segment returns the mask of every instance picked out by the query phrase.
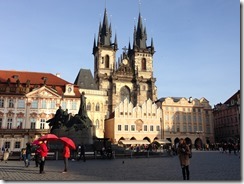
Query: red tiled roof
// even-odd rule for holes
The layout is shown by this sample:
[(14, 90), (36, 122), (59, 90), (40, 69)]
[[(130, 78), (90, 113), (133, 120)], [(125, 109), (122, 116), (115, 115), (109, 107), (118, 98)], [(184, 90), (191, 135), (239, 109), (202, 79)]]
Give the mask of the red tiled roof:
[[(45, 85), (50, 88), (54, 87), (58, 94), (62, 96), (65, 91), (65, 86), (68, 84), (73, 84), (71, 83), (66, 81), (57, 76), (50, 73), (31, 72), (27, 71), (16, 71), (12, 70), (10, 71), (4, 70), (0, 70), (0, 86), (3, 86), (7, 84), (8, 79), (10, 79), (10, 83), (9, 86), (12, 87), (16, 87), (16, 81), (19, 79), (21, 85), (25, 87), (27, 84), (28, 79), (30, 82), (29, 87), (30, 85), (30, 90), (31, 90), (37, 87), (36, 86), (40, 87), (44, 85), (44, 78), (46, 78), (47, 79)], [(77, 85), (74, 85), (74, 90), (75, 96), (70, 96), (73, 97), (80, 97), (79, 89)], [(6, 94), (7, 95), (14, 95), (16, 91), (11, 91)], [(0, 92), (1, 93), (6, 93), (4, 92)], [(21, 93), (22, 94), (26, 92)]]
[[(71, 84), (71, 83), (60, 78), (50, 73), (31, 72), (27, 71), (18, 71), (10, 70), (12, 71), (4, 70), (0, 70), (0, 83), (6, 83), (9, 77), (11, 83), (16, 83), (17, 79), (19, 79), (21, 84), (26, 83), (28, 79), (29, 81), (30, 79), (30, 84), (43, 84), (44, 82), (44, 78), (48, 79), (47, 80), (46, 85), (60, 85)], [(17, 76), (15, 79), (14, 76)]]

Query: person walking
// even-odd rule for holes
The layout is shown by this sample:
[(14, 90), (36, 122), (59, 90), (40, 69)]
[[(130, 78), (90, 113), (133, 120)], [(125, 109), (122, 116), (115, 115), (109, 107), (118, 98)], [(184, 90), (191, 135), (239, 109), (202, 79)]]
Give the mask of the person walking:
[(179, 157), (181, 168), (182, 168), (183, 180), (188, 180), (190, 179), (190, 175), (189, 168), (190, 162), (189, 155), (191, 154), (189, 146), (187, 145), (185, 139), (181, 138), (178, 146), (177, 152)]
[(40, 148), (39, 143), (35, 149), (35, 157), (34, 155), (35, 163), (36, 167), (38, 167), (40, 163)]
[(22, 148), (21, 151), (21, 158), (24, 162), (25, 167), (26, 165), (26, 148)]
[(63, 152), (64, 164), (64, 171), (61, 173), (67, 173), (68, 164), (68, 160), (70, 157), (70, 149), (68, 145), (66, 144), (64, 144)]
[(42, 174), (46, 173), (44, 171), (45, 160), (47, 156), (48, 151), (47, 144), (46, 146), (47, 142), (46, 140), (40, 143), (39, 152), (41, 158), (40, 165), (40, 172), (38, 173)]
[(28, 167), (29, 167), (31, 158), (31, 146), (29, 142), (27, 143), (26, 144), (26, 159), (25, 166)]
[(81, 151), (80, 158), (83, 157), (83, 161), (86, 162), (85, 151), (86, 148), (84, 144), (82, 144), (81, 147)]

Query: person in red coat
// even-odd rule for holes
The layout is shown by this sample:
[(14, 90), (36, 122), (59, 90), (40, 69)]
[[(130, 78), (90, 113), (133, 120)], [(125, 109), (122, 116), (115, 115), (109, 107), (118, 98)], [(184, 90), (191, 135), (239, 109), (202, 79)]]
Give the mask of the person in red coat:
[(44, 174), (45, 173), (44, 170), (45, 160), (47, 156), (48, 151), (47, 144), (46, 146), (47, 141), (46, 140), (42, 142), (41, 141), (39, 148), (39, 154), (41, 158), (40, 167), (40, 174)]
[(66, 173), (67, 171), (68, 164), (68, 160), (70, 157), (70, 149), (68, 145), (66, 144), (65, 143), (63, 150), (64, 165), (64, 171), (61, 173)]

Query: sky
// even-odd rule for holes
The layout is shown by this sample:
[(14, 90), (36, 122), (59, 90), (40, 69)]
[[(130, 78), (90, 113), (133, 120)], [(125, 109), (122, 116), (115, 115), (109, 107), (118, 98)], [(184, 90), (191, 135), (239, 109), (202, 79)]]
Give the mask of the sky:
[(241, 70), (240, 59), (240, 1), (236, 0), (50, 0), (0, 0), (0, 70), (15, 70), (41, 72), (56, 74), (60, 73), (62, 79), (74, 83), (80, 69), (90, 69), (93, 75), (94, 69), (94, 58), (92, 54), (94, 37), (98, 35), (99, 22), (103, 20), (104, 9), (107, 9), (108, 17), (112, 27), (112, 42), (116, 32), (118, 45), (117, 58), (122, 54), (123, 48), (133, 41), (133, 32), (140, 12), (147, 31), (147, 45), (151, 45), (151, 38), (153, 38), (155, 52), (153, 59), (154, 75), (158, 92), (157, 97), (191, 97), (199, 99), (206, 98), (212, 106), (223, 103), (240, 89), (240, 74)]

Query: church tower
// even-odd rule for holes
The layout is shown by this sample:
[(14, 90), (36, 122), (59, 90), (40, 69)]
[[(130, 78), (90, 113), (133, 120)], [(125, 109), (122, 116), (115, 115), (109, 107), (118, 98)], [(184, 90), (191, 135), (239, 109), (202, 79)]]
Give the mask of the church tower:
[(147, 46), (147, 36), (146, 29), (143, 25), (142, 20), (140, 13), (139, 14), (137, 27), (134, 28), (133, 44), (133, 48), (131, 48), (131, 44), (129, 42), (128, 48), (123, 48), (123, 52), (116, 62), (116, 53), (118, 49), (117, 40), (117, 36), (115, 35), (114, 43), (111, 42), (112, 32), (111, 24), (108, 23), (107, 12), (105, 8), (103, 21), (99, 26), (99, 30), (97, 40), (94, 38), (93, 54), (94, 56), (94, 78), (99, 90), (103, 90), (107, 91), (108, 101), (107, 105), (109, 114), (113, 113), (115, 108), (120, 102), (125, 100), (127, 98), (135, 107), (137, 104), (142, 105), (146, 100), (150, 99), (155, 102), (157, 94), (155, 83), (156, 80), (153, 76), (153, 54), (155, 53), (153, 44), (153, 40), (151, 40), (151, 46)]
[(134, 98), (135, 103), (143, 104), (146, 100), (150, 98), (153, 101), (155, 101), (157, 97), (157, 90), (155, 84), (156, 80), (157, 79), (153, 77), (153, 55), (155, 52), (153, 43), (153, 39), (151, 39), (151, 45), (147, 47), (147, 36), (146, 27), (143, 27), (142, 18), (141, 19), (141, 14), (139, 12), (137, 27), (136, 26), (134, 27), (133, 44), (133, 48), (131, 49), (129, 43), (128, 57), (129, 57), (132, 64), (132, 66), (134, 70), (134, 90), (136, 94), (135, 95), (135, 100)]
[(99, 28), (97, 40), (97, 44), (95, 37), (94, 40), (93, 51), (94, 59), (94, 77), (95, 81), (98, 86), (98, 89), (105, 90), (109, 89), (110, 85), (109, 84), (109, 79), (111, 76), (115, 66), (115, 60), (117, 48), (117, 39), (115, 34), (115, 39), (114, 43), (111, 42), (112, 32), (111, 24), (108, 23), (107, 10), (106, 12), (106, 8), (104, 12), (103, 22), (99, 24)]

